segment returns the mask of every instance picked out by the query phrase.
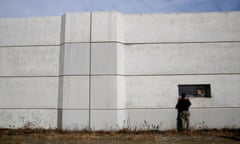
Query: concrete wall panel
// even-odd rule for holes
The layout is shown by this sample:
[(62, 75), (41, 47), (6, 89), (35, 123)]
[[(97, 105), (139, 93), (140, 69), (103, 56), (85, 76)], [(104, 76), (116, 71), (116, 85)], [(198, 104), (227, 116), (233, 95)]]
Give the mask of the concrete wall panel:
[(240, 101), (238, 91), (240, 88), (240, 79), (239, 75), (191, 75), (187, 76), (136, 76), (126, 77), (126, 107), (129, 108), (174, 108), (176, 104), (178, 95), (178, 84), (211, 84), (211, 92), (212, 98), (191, 98), (192, 103), (192, 107), (239, 107)]
[(124, 72), (125, 63), (124, 62), (124, 46), (123, 44), (115, 43), (93, 43), (92, 46), (92, 58), (91, 56), (92, 62), (91, 61), (92, 70), (92, 74), (123, 74)]
[(36, 17), (34, 18), (6, 18), (0, 19), (0, 32), (1, 30), (0, 37), (0, 46), (15, 46), (24, 45), (22, 46), (31, 45), (53, 45), (60, 44), (61, 24), (61, 17)]
[(55, 76), (59, 75), (59, 50), (60, 50), (59, 46), (35, 46), (33, 47), (10, 47), (12, 48), (6, 47), (0, 48), (0, 76)]
[(58, 78), (56, 77), (19, 77), (5, 78), (1, 77), (0, 80), (0, 108), (34, 108), (57, 108), (58, 94)]
[(92, 46), (92, 65), (91, 63), (92, 70), (92, 74), (116, 74), (117, 72), (117, 44), (115, 43), (93, 43)]
[(126, 106), (126, 81), (124, 76), (118, 76), (116, 77), (117, 81), (117, 107), (120, 109), (124, 109)]
[(88, 43), (75, 43), (71, 44), (65, 44), (64, 47), (64, 71), (63, 75), (88, 75), (89, 73), (89, 65), (90, 49), (89, 51), (90, 44)]
[(116, 109), (117, 107), (117, 77), (115, 76), (92, 76), (91, 81), (92, 81), (91, 90), (91, 108), (96, 109)]
[(196, 128), (194, 129), (209, 128), (239, 128), (240, 126), (240, 116), (239, 118), (240, 113), (240, 109), (238, 108), (204, 108), (202, 109), (191, 109), (191, 127)]
[(131, 128), (133, 130), (156, 130), (163, 130), (176, 128), (176, 121), (177, 111), (173, 109), (131, 109), (126, 111), (128, 116), (127, 119), (127, 126)]
[(63, 16), (64, 21), (65, 25), (64, 29), (65, 33), (64, 40), (66, 42), (89, 42), (90, 40), (90, 13), (86, 13), (88, 12), (84, 13), (68, 13)]
[(63, 85), (63, 109), (88, 109), (89, 107), (89, 77), (87, 76), (64, 76)]
[(178, 82), (175, 76), (174, 78), (171, 77), (163, 77), (159, 76), (159, 77), (155, 76), (140, 77), (130, 76), (132, 77), (126, 77), (126, 107), (129, 108), (162, 108), (160, 107), (169, 108), (174, 108), (177, 101), (178, 95), (178, 90), (177, 88)]
[(91, 129), (94, 130), (115, 130), (119, 129), (118, 122), (118, 114), (119, 110), (91, 110)]
[[(126, 125), (125, 127), (129, 127), (133, 130), (152, 130), (156, 129), (161, 130), (172, 129), (176, 129), (176, 125), (177, 111), (174, 109), (129, 109), (131, 110), (127, 110), (127, 116), (128, 114)], [(202, 108), (198, 109), (190, 109), (190, 127), (196, 129), (217, 128), (239, 128), (239, 108), (206, 108), (200, 109)]]
[(237, 12), (233, 12), (229, 13), (186, 13), (164, 14), (147, 14), (141, 15), (137, 14), (127, 15), (124, 16), (125, 20), (125, 43), (148, 43), (171, 42), (198, 42), (221, 41), (239, 41), (240, 35), (240, 27), (239, 29), (240, 21), (240, 14)]
[(64, 130), (88, 130), (89, 122), (88, 117), (89, 119), (89, 111), (87, 110), (73, 109), (69, 109), (71, 110), (63, 110), (63, 114), (62, 127)]
[(57, 110), (55, 109), (0, 109), (0, 124), (1, 128), (10, 128), (14, 129), (21, 128), (38, 128), (53, 129), (57, 128)]
[(114, 41), (112, 42), (118, 41), (122, 42), (124, 38), (124, 19), (122, 14), (115, 12), (93, 12), (92, 15), (92, 41), (95, 42), (105, 42)]
[(126, 116), (125, 109), (124, 111), (126, 101), (125, 88), (125, 81), (124, 77), (120, 76), (96, 76), (92, 77), (92, 90), (91, 101), (92, 99), (91, 106), (91, 128), (94, 130), (118, 130), (124, 128), (124, 125), (126, 121)]
[(240, 43), (193, 43), (191, 44), (149, 44), (125, 45), (125, 74), (130, 75), (145, 75), (168, 74), (202, 74), (217, 73), (215, 74), (224, 73), (240, 73), (240, 56), (239, 58), (240, 53), (239, 49), (240, 47)]

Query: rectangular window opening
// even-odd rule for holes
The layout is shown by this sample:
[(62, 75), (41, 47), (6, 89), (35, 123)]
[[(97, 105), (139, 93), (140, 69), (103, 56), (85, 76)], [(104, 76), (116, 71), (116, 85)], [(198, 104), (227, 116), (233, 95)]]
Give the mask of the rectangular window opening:
[(182, 85), (178, 85), (178, 88), (179, 96), (183, 95), (181, 94), (184, 93), (185, 93), (187, 97), (205, 97), (210, 98), (211, 96), (211, 91), (210, 84), (180, 84)]

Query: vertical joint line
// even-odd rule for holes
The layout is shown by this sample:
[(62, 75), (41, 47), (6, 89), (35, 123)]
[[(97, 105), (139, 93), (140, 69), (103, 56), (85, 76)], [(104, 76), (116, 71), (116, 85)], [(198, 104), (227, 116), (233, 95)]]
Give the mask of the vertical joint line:
[[(64, 89), (63, 81), (63, 77), (60, 75), (63, 75), (64, 71), (64, 67), (65, 51), (65, 44), (61, 45), (60, 44), (59, 57), (59, 68), (58, 85), (58, 95), (57, 112), (57, 127), (58, 129), (62, 129), (63, 127), (63, 121), (62, 123), (63, 115), (62, 109), (63, 105), (63, 87)], [(64, 14), (61, 18), (61, 27), (60, 38), (60, 42), (63, 43), (65, 42), (65, 37), (66, 25), (65, 27), (66, 19), (66, 14)]]
[(90, 12), (90, 39), (89, 54), (89, 122), (88, 129), (91, 130), (91, 55), (92, 41), (92, 12)]

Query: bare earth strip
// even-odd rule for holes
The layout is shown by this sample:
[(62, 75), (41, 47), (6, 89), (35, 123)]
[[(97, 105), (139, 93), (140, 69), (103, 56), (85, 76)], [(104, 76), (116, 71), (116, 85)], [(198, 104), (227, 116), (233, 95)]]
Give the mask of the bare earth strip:
[(63, 131), (53, 130), (19, 129), (21, 130), (0, 129), (0, 144), (151, 144), (155, 143), (156, 144), (240, 144), (240, 129), (228, 130), (201, 130), (197, 131), (177, 132), (173, 130), (169, 131), (150, 131), (134, 132), (125, 130), (117, 132), (111, 131), (113, 132), (87, 132), (67, 131), (69, 132)]

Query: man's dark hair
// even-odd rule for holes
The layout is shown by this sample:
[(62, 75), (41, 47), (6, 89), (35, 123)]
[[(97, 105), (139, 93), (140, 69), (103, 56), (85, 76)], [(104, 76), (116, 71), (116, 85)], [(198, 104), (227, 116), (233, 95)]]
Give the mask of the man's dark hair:
[(186, 94), (184, 93), (182, 93), (181, 97), (184, 98), (186, 97)]

